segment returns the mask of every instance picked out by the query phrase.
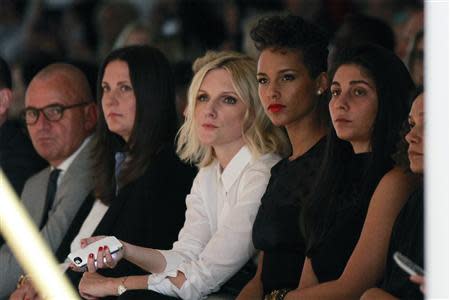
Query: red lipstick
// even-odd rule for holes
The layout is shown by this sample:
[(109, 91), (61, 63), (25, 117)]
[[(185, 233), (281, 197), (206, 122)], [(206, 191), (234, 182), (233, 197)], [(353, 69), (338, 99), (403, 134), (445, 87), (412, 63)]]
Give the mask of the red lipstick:
[(268, 110), (273, 113), (275, 113), (280, 112), (284, 107), (285, 109), (285, 106), (280, 104), (272, 104), (268, 106)]

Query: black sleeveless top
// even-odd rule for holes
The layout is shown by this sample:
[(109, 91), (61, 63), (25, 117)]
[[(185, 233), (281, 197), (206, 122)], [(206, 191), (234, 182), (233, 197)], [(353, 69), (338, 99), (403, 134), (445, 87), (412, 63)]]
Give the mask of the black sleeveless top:
[(423, 268), (424, 266), (424, 238), (423, 215), (424, 211), (423, 202), (423, 187), (420, 187), (412, 194), (403, 208), (396, 220), (391, 237), (384, 278), (381, 287), (391, 294), (401, 299), (423, 299), (424, 297), (420, 290), (418, 285), (413, 283), (409, 279), (409, 275), (398, 266), (393, 259), (393, 255), (397, 250), (409, 258), (414, 262)]
[(354, 154), (350, 163), (346, 166), (344, 174), (345, 184), (340, 187), (335, 201), (339, 201), (340, 207), (333, 215), (328, 217), (333, 219), (328, 229), (324, 238), (320, 244), (312, 249), (308, 250), (307, 255), (310, 260), (316, 276), (319, 282), (326, 282), (339, 278), (343, 271), (359, 239), (366, 215), (369, 203), (373, 193), (379, 182), (385, 173), (392, 168), (393, 163), (390, 161), (383, 167), (381, 172), (375, 176), (368, 183), (366, 171), (371, 153), (362, 153), (360, 154)]
[(275, 289), (288, 288), (296, 288), (298, 285), (305, 257), (305, 244), (299, 228), (299, 218), (301, 203), (308, 197), (315, 182), (324, 152), (325, 144), (325, 138), (323, 138), (303, 155), (291, 161), (286, 158), (277, 163), (271, 170), (271, 176), (266, 191), (261, 200), (261, 204), (256, 217), (253, 228), (253, 242), (256, 248), (264, 251), (262, 278), (264, 295)]

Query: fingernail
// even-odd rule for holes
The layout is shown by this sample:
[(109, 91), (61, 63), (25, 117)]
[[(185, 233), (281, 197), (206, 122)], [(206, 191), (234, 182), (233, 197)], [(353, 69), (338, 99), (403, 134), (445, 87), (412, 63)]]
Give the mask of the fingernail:
[(98, 251), (103, 251), (103, 247), (100, 246), (98, 249)]
[(89, 255), (89, 258), (93, 258), (94, 256), (93, 252), (92, 254), (91, 252)]
[(105, 245), (104, 247), (104, 251), (105, 250), (109, 249), (107, 245)]

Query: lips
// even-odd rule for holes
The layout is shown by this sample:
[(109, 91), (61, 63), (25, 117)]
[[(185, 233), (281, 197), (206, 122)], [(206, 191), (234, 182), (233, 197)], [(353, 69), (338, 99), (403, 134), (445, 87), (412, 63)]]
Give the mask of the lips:
[(334, 123), (341, 123), (345, 124), (346, 123), (350, 123), (351, 121), (347, 119), (343, 118), (336, 118), (334, 121)]
[(423, 156), (423, 154), (415, 151), (408, 151), (408, 156), (411, 157), (418, 157)]
[(268, 106), (268, 110), (273, 113), (280, 112), (283, 108), (287, 107), (281, 104), (272, 104)]
[(41, 144), (45, 144), (53, 141), (53, 138), (51, 137), (38, 137), (35, 139), (37, 143)]
[(113, 117), (117, 117), (121, 116), (121, 114), (110, 112), (112, 113), (108, 113), (107, 116), (109, 118)]
[(218, 127), (210, 123), (203, 123), (201, 126), (206, 129), (213, 129), (218, 128)]

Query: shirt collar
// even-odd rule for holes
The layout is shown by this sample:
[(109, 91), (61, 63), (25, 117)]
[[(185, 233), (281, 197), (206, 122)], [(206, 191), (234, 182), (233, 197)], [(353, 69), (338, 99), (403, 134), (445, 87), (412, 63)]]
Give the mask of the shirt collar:
[(226, 191), (228, 192), (236, 180), (238, 179), (248, 163), (251, 161), (252, 157), (251, 153), (247, 146), (243, 146), (228, 164), (220, 175), (220, 163), (216, 162), (217, 171)]
[[(57, 168), (61, 170), (60, 174), (58, 178), (58, 184), (60, 183), (61, 179), (65, 173), (69, 168), (72, 163), (78, 155), (82, 150), (84, 148), (85, 148), (88, 143), (92, 138), (92, 135), (84, 139), (84, 140), (81, 145), (74, 153), (64, 160), (61, 164), (56, 167)], [(56, 169), (52, 165), (51, 170)]]

